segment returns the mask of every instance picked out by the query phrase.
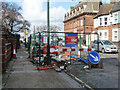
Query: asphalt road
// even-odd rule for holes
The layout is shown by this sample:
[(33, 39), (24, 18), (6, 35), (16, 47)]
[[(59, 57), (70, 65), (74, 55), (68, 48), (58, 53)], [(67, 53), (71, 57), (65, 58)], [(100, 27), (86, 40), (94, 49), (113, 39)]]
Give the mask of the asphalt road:
[(100, 53), (101, 61), (102, 59), (103, 63), (104, 69), (98, 68), (92, 68), (91, 72), (89, 69), (84, 69), (84, 67), (83, 69), (84, 65), (70, 66), (68, 67), (67, 72), (72, 74), (84, 82), (88, 85), (92, 87), (93, 88), (118, 88), (118, 66), (119, 68), (118, 64), (120, 61), (118, 60), (119, 54), (120, 53)]

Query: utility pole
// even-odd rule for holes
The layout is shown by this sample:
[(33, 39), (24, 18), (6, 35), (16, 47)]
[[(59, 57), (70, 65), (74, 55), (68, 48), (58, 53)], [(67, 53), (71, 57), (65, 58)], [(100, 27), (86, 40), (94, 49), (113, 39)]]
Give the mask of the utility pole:
[(33, 27), (33, 34), (34, 44), (35, 46), (35, 24)]
[(47, 0), (47, 65), (50, 65), (50, 50), (49, 37), (50, 36), (49, 29), (49, 0)]
[(84, 43), (86, 47), (86, 45), (85, 34), (85, 14), (84, 16)]
[[(79, 44), (81, 50), (81, 37), (80, 25), (80, 9), (79, 12)], [(80, 59), (81, 57), (81, 51), (80, 52)]]

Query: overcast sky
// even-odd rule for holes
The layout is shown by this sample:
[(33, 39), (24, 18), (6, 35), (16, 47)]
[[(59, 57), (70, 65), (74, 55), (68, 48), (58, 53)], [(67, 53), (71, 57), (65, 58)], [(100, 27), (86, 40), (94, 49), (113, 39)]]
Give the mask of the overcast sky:
[[(46, 24), (47, 20), (47, 5), (46, 0), (1, 0), (3, 1), (14, 2), (21, 6), (22, 8), (22, 14), (26, 20), (28, 20), (31, 24), (31, 30), (33, 27), (33, 25), (37, 26)], [(81, 0), (49, 0), (50, 2), (50, 24), (52, 24), (59, 25), (62, 29), (63, 32), (64, 26), (63, 22), (65, 13), (69, 12), (70, 8), (70, 6), (74, 6)], [(102, 0), (105, 2), (109, 2), (109, 0)], [(88, 0), (91, 1), (97, 1), (95, 0)]]
[[(46, 24), (47, 20), (47, 5), (45, 1), (43, 0), (31, 0), (31, 3), (30, 0), (23, 0), (23, 2), (21, 3), (23, 10), (22, 14), (25, 18), (26, 19), (32, 23), (32, 28), (34, 24), (35, 25), (38, 26), (38, 25), (42, 25)], [(62, 29), (63, 31), (63, 26), (64, 26), (63, 24), (64, 16), (67, 11), (69, 11), (70, 7), (70, 6), (74, 5), (73, 6), (77, 4), (79, 2), (50, 2), (50, 24), (52, 24), (59, 25)]]

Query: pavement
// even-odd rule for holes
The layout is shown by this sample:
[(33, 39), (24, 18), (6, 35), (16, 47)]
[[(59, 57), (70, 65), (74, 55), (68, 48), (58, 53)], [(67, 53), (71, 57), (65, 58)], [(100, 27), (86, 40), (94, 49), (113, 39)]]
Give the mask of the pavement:
[(68, 75), (64, 72), (57, 72), (53, 69), (43, 70), (37, 70), (36, 65), (32, 64), (29, 60), (28, 58), (28, 54), (26, 50), (24, 49), (26, 48), (20, 47), (22, 48), (18, 49), (17, 54), (17, 59), (12, 59), (9, 63), (7, 67), (7, 68), (6, 72), (2, 73), (2, 86), (3, 90), (5, 88), (83, 88), (83, 86), (78, 83), (78, 82), (73, 79)]

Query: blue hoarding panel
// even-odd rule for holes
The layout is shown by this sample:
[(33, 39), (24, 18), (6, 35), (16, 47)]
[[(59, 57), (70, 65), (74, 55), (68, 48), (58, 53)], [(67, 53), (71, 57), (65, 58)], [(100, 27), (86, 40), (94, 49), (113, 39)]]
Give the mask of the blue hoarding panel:
[(78, 44), (65, 44), (65, 47), (78, 47)]
[(78, 34), (76, 33), (65, 33), (65, 36), (78, 36)]

